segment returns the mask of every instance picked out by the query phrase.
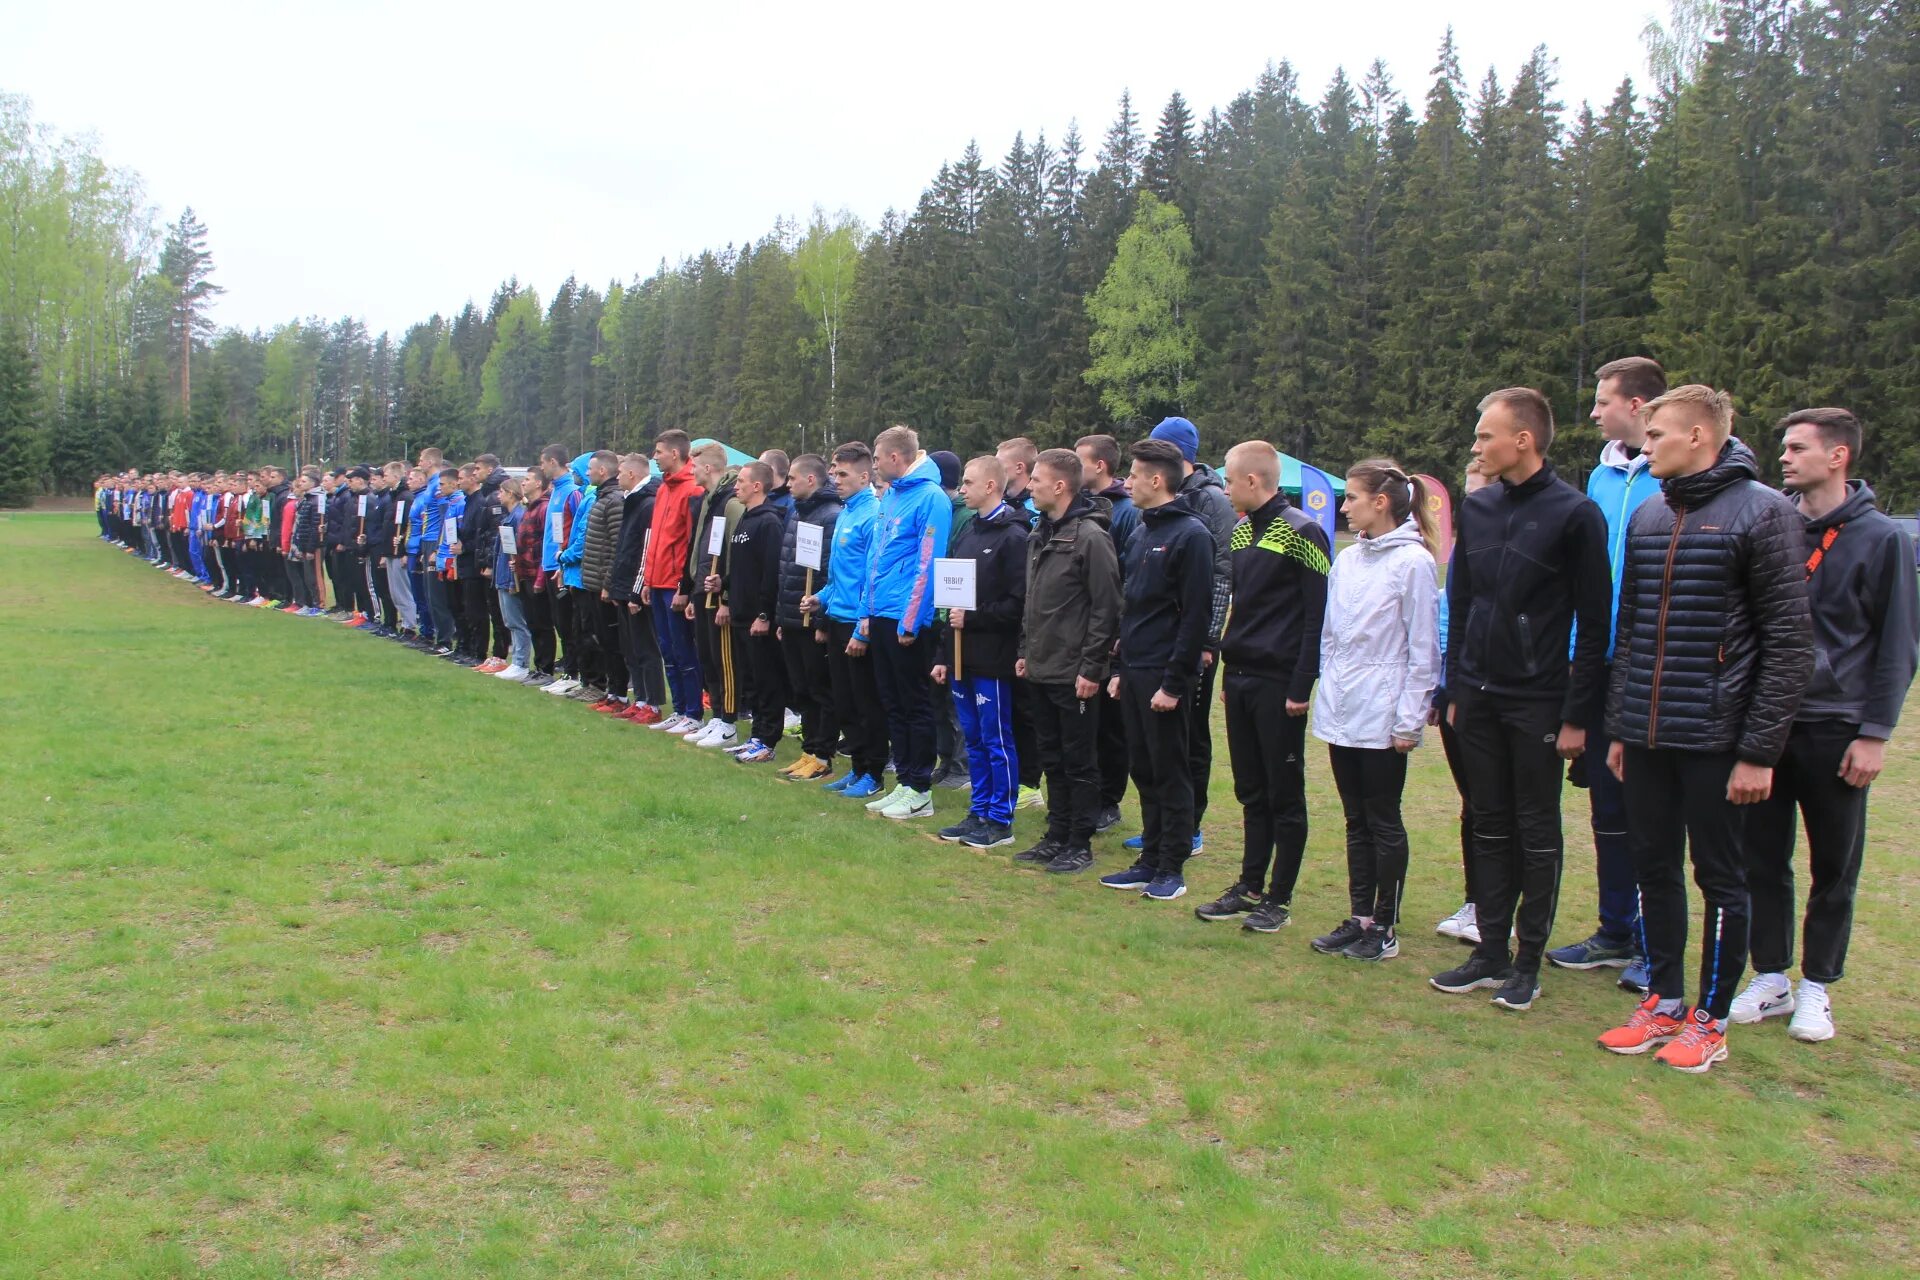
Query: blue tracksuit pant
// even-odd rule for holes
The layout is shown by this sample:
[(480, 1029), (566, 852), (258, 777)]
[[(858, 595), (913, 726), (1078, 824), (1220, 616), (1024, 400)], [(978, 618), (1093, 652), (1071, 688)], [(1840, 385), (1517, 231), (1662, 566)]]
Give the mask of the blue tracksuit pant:
[(1012, 681), (993, 678), (971, 677), (951, 682), (954, 705), (966, 745), (972, 788), (970, 812), (981, 819), (1002, 824), (1010, 824), (1018, 785), (1018, 760), (1014, 742)]

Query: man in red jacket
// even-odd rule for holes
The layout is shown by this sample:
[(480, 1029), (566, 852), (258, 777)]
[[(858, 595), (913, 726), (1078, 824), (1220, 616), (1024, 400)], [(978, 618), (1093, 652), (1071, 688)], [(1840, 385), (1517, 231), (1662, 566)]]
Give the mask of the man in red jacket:
[(692, 442), (684, 431), (668, 430), (656, 439), (653, 456), (662, 478), (642, 559), (642, 600), (652, 611), (675, 714), (653, 726), (678, 736), (701, 726), (702, 676), (691, 623), (683, 613), (688, 599), (680, 593), (681, 578), (690, 553), (692, 499), (699, 486), (691, 465)]

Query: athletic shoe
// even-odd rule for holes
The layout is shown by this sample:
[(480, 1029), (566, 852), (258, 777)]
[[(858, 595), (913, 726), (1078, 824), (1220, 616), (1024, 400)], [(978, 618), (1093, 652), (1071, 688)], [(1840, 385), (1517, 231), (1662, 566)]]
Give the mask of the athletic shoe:
[(842, 793), (862, 776), (855, 770), (850, 769), (847, 773), (840, 777), (829, 781), (822, 784), (822, 789), (829, 792)]
[(582, 687), (578, 680), (563, 675), (546, 686), (543, 691), (556, 696), (568, 694)]
[(301, 616), (308, 618), (320, 618), (325, 616), (324, 611), (314, 606), (309, 606), (301, 609)]
[(1621, 974), (1617, 984), (1622, 989), (1641, 994), (1647, 993), (1650, 987), (1650, 966), (1645, 957), (1638, 957)]
[(934, 816), (934, 808), (930, 791), (919, 791), (905, 787), (903, 795), (891, 804), (879, 811), (882, 817), (897, 820), (915, 819)]
[(803, 726), (803, 721), (801, 716), (789, 709), (785, 712), (783, 720), (784, 733), (793, 734), (799, 733)]
[(1599, 931), (1584, 941), (1548, 951), (1547, 959), (1556, 966), (1572, 970), (1584, 971), (1600, 968), (1626, 968), (1636, 956), (1636, 949), (1631, 939), (1613, 939)]
[(1362, 936), (1339, 952), (1346, 958), (1363, 961), (1382, 961), (1394, 958), (1399, 954), (1397, 938), (1392, 930), (1376, 924), (1365, 929)]
[(495, 673), (495, 677), (504, 680), (523, 680), (528, 674), (526, 669), (517, 665), (510, 665)]
[(1051, 874), (1074, 874), (1088, 869), (1092, 866), (1094, 858), (1090, 849), (1084, 848), (1070, 849), (1061, 853), (1046, 865), (1045, 870)]
[(507, 669), (511, 665), (506, 659), (492, 658), (475, 670), (488, 674), (496, 674)]
[(701, 744), (706, 737), (717, 731), (717, 727), (722, 723), (718, 718), (713, 718), (686, 733), (682, 739), (686, 744), (697, 746)]
[(953, 843), (963, 843), (984, 820), (977, 815), (969, 813), (960, 822), (938, 830), (937, 835), (941, 840)]
[(1756, 973), (1731, 1003), (1729, 1019), (1733, 1024), (1746, 1025), (1758, 1023), (1769, 1017), (1785, 1016), (1796, 1012), (1796, 1001), (1792, 985), (1785, 975)]
[(1101, 877), (1099, 881), (1103, 886), (1118, 890), (1131, 890), (1138, 891), (1146, 889), (1154, 880), (1153, 869), (1138, 862), (1126, 869)]
[(554, 673), (536, 669), (522, 682), (528, 686), (543, 689), (555, 679)]
[(1514, 1011), (1527, 1011), (1540, 992), (1537, 974), (1512, 970), (1490, 1001), (1495, 1006)]
[(778, 777), (790, 777), (794, 770), (802, 764), (812, 758), (810, 753), (803, 752), (801, 756), (786, 766), (776, 771)]
[[(352, 613), (343, 621), (341, 625), (352, 627), (358, 627), (363, 625), (368, 621), (367, 616), (356, 611)], [(256, 597), (256, 605), (265, 603), (262, 598)]]
[(1660, 996), (1650, 995), (1638, 1005), (1625, 1024), (1602, 1033), (1596, 1040), (1600, 1047), (1614, 1053), (1624, 1055), (1638, 1055), (1665, 1044), (1679, 1036), (1686, 1027), (1682, 1017), (1659, 1013)]
[(1019, 786), (1014, 805), (1014, 809), (1039, 808), (1045, 807), (1044, 797), (1038, 787)]
[(814, 781), (828, 776), (831, 772), (831, 764), (816, 757), (809, 756), (804, 758), (803, 767), (797, 769), (789, 775), (794, 781)]
[(861, 775), (839, 792), (843, 797), (862, 800), (875, 796), (882, 788), (879, 780), (870, 775)]
[(1005, 846), (1013, 843), (1013, 834), (1011, 825), (982, 819), (976, 825), (973, 833), (960, 841), (971, 849), (991, 849)]
[(1066, 844), (1051, 837), (1043, 837), (1038, 843), (1012, 856), (1015, 862), (1039, 865), (1045, 865), (1066, 851)]
[(596, 712), (612, 715), (617, 715), (627, 710), (627, 703), (608, 695), (603, 695), (591, 705), (590, 709)]
[(651, 727), (657, 730), (662, 731), (672, 736), (679, 736), (687, 734), (700, 728), (700, 722), (691, 717), (675, 713)]
[(1475, 905), (1467, 901), (1456, 912), (1440, 921), (1435, 927), (1435, 932), (1442, 936), (1458, 939), (1465, 939), (1464, 929), (1473, 928), (1477, 945), (1477, 927), (1475, 927)]
[(1217, 922), (1241, 918), (1251, 913), (1260, 903), (1258, 892), (1241, 882), (1237, 882), (1216, 900), (1196, 907), (1194, 913), (1198, 919), (1208, 922)]
[(739, 741), (735, 725), (716, 719), (713, 723), (720, 727), (716, 730), (712, 730), (702, 736), (697, 745), (706, 748), (726, 748), (736, 746)]
[(748, 750), (755, 740), (751, 738), (724, 747), (724, 754), (736, 756)]
[(1129, 838), (1123, 842), (1123, 849), (1136, 852), (1143, 850), (1144, 846), (1144, 834)]
[(1788, 1035), (1795, 1040), (1807, 1043), (1819, 1043), (1832, 1039), (1836, 1032), (1831, 1014), (1831, 1003), (1824, 984), (1803, 979), (1798, 988), (1794, 1012), (1788, 1027)]
[(1356, 918), (1350, 916), (1344, 920), (1333, 930), (1327, 934), (1318, 936), (1311, 940), (1310, 945), (1314, 950), (1323, 954), (1332, 954), (1342, 952), (1347, 947), (1365, 935), (1365, 929)]
[(1704, 1074), (1716, 1063), (1726, 1060), (1728, 1053), (1724, 1032), (1704, 1010), (1695, 1009), (1680, 1034), (1657, 1052), (1655, 1061), (1688, 1074)]
[(1167, 874), (1156, 877), (1142, 892), (1143, 896), (1159, 901), (1170, 901), (1185, 895), (1187, 890), (1183, 877), (1178, 874)]
[(1278, 900), (1270, 895), (1263, 898), (1259, 905), (1241, 922), (1243, 931), (1271, 934), (1290, 924), (1290, 904)]
[[(304, 612), (301, 606), (294, 604), (288, 604), (281, 607), (279, 611), (290, 614), (298, 614)], [(228, 596), (223, 598), (231, 599), (233, 597)]]
[(1121, 814), (1117, 805), (1107, 805), (1102, 808), (1096, 818), (1093, 829), (1095, 835), (1102, 834), (1118, 825), (1121, 820)]
[(887, 774), (893, 774), (897, 777), (897, 770), (895, 762), (892, 758), (889, 758), (883, 768), (881, 777)]
[(1480, 988), (1500, 987), (1511, 974), (1511, 966), (1509, 962), (1488, 960), (1474, 955), (1463, 964), (1430, 977), (1430, 985), (1437, 990), (1451, 994), (1462, 994)]
[(905, 784), (897, 784), (892, 790), (866, 802), (865, 807), (869, 812), (877, 813), (891, 805), (910, 790)]
[(970, 773), (966, 765), (957, 760), (949, 760), (944, 762), (936, 769), (933, 782), (936, 787), (952, 790), (965, 790), (971, 787)]
[(734, 753), (735, 762), (752, 764), (770, 762), (775, 758), (775, 751), (757, 739), (750, 739), (745, 748)]
[(666, 717), (658, 707), (646, 702), (638, 702), (633, 705), (632, 713), (630, 717), (634, 723), (650, 727), (662, 723)]

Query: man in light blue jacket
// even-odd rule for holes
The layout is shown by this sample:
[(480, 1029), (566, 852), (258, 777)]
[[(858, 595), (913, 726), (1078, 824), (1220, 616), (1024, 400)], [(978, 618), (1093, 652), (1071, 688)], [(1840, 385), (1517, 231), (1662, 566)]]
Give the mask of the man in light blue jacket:
[(886, 709), (898, 784), (893, 791), (867, 805), (884, 816), (902, 819), (932, 816), (931, 784), (936, 755), (936, 737), (930, 673), (934, 658), (929, 629), (934, 617), (934, 559), (946, 553), (952, 521), (951, 502), (941, 485), (938, 465), (921, 450), (914, 430), (896, 425), (878, 435), (873, 450), (874, 464), (889, 486), (879, 508), (872, 538), (871, 564), (854, 639), (864, 652), (870, 645), (881, 699)]
[[(1645, 990), (1647, 975), (1635, 872), (1627, 843), (1624, 789), (1604, 766), (1609, 743), (1602, 729), (1589, 735), (1586, 753), (1574, 768), (1583, 768), (1589, 791), (1598, 885), (1598, 929), (1586, 940), (1548, 951), (1547, 959), (1558, 967), (1582, 970), (1605, 968), (1623, 969), (1620, 985), (1639, 992)], [(1596, 372), (1595, 402), (1591, 413), (1605, 440), (1598, 465), (1589, 475), (1585, 492), (1600, 508), (1606, 520), (1612, 585), (1610, 620), (1617, 623), (1628, 522), (1639, 505), (1661, 493), (1660, 481), (1651, 475), (1642, 449), (1646, 428), (1641, 412), (1644, 405), (1666, 391), (1665, 371), (1654, 359), (1628, 356), (1601, 366)], [(1611, 662), (1613, 636), (1606, 649)]]

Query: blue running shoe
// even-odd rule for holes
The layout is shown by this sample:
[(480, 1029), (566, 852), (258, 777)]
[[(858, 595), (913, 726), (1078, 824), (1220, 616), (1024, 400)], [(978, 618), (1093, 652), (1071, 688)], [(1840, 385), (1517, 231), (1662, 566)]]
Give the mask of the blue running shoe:
[(1200, 831), (1196, 831), (1192, 839), (1191, 846), (1191, 854), (1196, 855), (1204, 852), (1204, 840), (1203, 835)]
[(1158, 901), (1169, 901), (1185, 895), (1187, 890), (1183, 877), (1177, 874), (1170, 874), (1157, 877), (1143, 889), (1143, 895)]
[(1120, 890), (1145, 890), (1154, 880), (1152, 869), (1136, 862), (1126, 870), (1109, 874), (1100, 878), (1100, 882), (1103, 886)]
[(861, 800), (866, 800), (878, 794), (882, 789), (881, 783), (870, 775), (862, 775), (839, 792), (843, 797)]
[(822, 784), (822, 788), (830, 792), (842, 793), (862, 776), (851, 770), (840, 778), (831, 780)]
[(1650, 986), (1650, 967), (1648, 961), (1643, 957), (1634, 960), (1622, 971), (1617, 984), (1623, 989), (1642, 994), (1646, 993)]
[(1137, 835), (1134, 837), (1130, 838), (1123, 842), (1123, 848), (1129, 851), (1139, 851), (1143, 849), (1144, 845), (1144, 835)]

